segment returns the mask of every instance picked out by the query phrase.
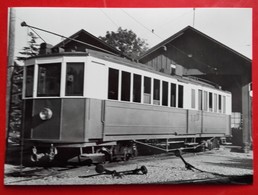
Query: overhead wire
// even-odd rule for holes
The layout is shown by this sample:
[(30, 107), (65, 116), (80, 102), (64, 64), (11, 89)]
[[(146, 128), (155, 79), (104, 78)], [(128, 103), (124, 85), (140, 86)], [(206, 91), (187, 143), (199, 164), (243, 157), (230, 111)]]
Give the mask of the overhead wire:
[(155, 27), (156, 28), (163, 28), (163, 26), (173, 23), (174, 23), (174, 20), (176, 24), (177, 22), (181, 21), (176, 19), (182, 18), (181, 19), (187, 15), (193, 12), (191, 11), (193, 10), (189, 10), (176, 17), (171, 19), (171, 20), (168, 21)]
[(157, 37), (161, 39), (162, 41), (163, 39), (163, 38), (156, 34), (153, 30), (154, 29), (150, 29), (140, 22), (134, 17), (129, 14), (129, 13), (122, 9), (120, 10), (126, 14), (126, 15), (132, 19), (141, 26), (145, 29), (153, 34)]
[(116, 22), (114, 22), (114, 20), (110, 17), (109, 16), (109, 15), (102, 10), (104, 9), (98, 9), (113, 23), (117, 28), (119, 28), (119, 24), (118, 26)]

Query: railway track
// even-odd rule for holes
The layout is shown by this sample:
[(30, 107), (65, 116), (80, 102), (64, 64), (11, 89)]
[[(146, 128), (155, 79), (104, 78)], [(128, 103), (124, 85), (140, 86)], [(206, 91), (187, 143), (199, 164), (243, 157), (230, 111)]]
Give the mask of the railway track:
[[(137, 183), (141, 183), (145, 182), (150, 183), (178, 184), (185, 183), (190, 183), (194, 184), (203, 183), (237, 183), (252, 182), (252, 174), (250, 172), (244, 172), (239, 175), (235, 175), (239, 170), (234, 169), (230, 171), (230, 169), (226, 169), (222, 166), (218, 167), (216, 166), (208, 165), (209, 161), (214, 161), (214, 163), (219, 160), (222, 165), (226, 162), (229, 155), (219, 151), (212, 150), (210, 151), (195, 153), (184, 153), (183, 156), (186, 161), (198, 169), (187, 169), (182, 160), (174, 155), (174, 153), (170, 153), (147, 156), (139, 156), (127, 161), (121, 161), (108, 163), (103, 165), (105, 169), (118, 172), (129, 171), (145, 166), (148, 170), (148, 174), (138, 174), (122, 175), (122, 178), (115, 177), (111, 174), (100, 174), (95, 171), (95, 166), (82, 166), (78, 163), (68, 164), (63, 167), (53, 167), (49, 168), (39, 167), (25, 167), (21, 170), (19, 167), (15, 167), (5, 174), (5, 184), (10, 185), (31, 185), (38, 184), (36, 185), (53, 184), (115, 184), (120, 183), (124, 184)], [(219, 174), (221, 173), (226, 175)]]

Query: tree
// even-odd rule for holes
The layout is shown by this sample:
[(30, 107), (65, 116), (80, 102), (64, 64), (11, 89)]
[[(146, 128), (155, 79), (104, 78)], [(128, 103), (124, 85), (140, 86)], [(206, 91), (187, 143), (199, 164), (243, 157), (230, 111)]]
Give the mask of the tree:
[(22, 62), (27, 59), (26, 58), (38, 55), (39, 51), (39, 44), (37, 42), (38, 37), (36, 36), (35, 35), (33, 32), (29, 32), (28, 35), (30, 38), (30, 40), (28, 42), (28, 46), (23, 47), (22, 51), (21, 51), (18, 53), (23, 55), (22, 56), (18, 56), (17, 59), (18, 61), (22, 61)]
[[(15, 61), (14, 63), (10, 80), (10, 95), (9, 110), (8, 127), (9, 137), (9, 141), (19, 142), (18, 141), (20, 140), (16, 140), (19, 138), (22, 125), (22, 109), (23, 105), (22, 98), (22, 94), (23, 72), (23, 66), (18, 65)], [(28, 46), (23, 47), (22, 51), (18, 53), (22, 55), (15, 58), (19, 61), (24, 62), (25, 59), (29, 57), (38, 55), (39, 49), (39, 45), (37, 42), (37, 37), (31, 32), (29, 32), (28, 35), (31, 38), (28, 42)]]
[(148, 49), (148, 45), (145, 40), (138, 37), (137, 36), (132, 30), (122, 29), (120, 26), (117, 31), (117, 32), (110, 31), (112, 32), (107, 31), (105, 36), (103, 37), (99, 37), (100, 39), (104, 41), (108, 44), (114, 47), (119, 50), (124, 54), (134, 59), (138, 58), (138, 57)]

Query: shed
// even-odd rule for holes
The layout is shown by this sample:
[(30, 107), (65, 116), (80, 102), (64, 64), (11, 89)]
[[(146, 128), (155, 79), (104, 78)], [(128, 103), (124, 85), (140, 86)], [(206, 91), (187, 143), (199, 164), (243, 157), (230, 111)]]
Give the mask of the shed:
[(222, 89), (232, 92), (232, 113), (241, 113), (242, 117), (242, 123), (241, 144), (248, 147), (252, 140), (251, 105), (250, 88), (252, 69), (252, 61), (248, 58), (214, 39), (190, 26), (187, 27), (150, 49), (137, 59), (142, 63), (153, 67), (158, 71), (164, 72), (168, 74), (174, 74), (174, 67), (181, 67), (178, 72), (183, 76), (192, 76), (207, 80), (216, 83), (222, 87)]

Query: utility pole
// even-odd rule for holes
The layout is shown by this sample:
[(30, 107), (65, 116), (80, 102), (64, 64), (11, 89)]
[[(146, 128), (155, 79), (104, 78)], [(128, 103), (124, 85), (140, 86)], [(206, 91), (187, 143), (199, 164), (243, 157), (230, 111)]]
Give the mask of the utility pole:
[[(13, 8), (9, 8), (9, 21), (8, 34), (9, 32), (8, 41), (8, 58), (7, 71), (7, 75), (6, 102), (6, 139), (7, 137), (8, 139), (9, 129), (9, 120), (11, 96), (11, 84), (12, 86), (11, 80), (13, 72), (14, 66), (14, 54), (15, 36), (15, 9)], [(5, 140), (9, 141), (7, 139)]]
[(195, 8), (193, 8), (193, 29), (195, 25)]

